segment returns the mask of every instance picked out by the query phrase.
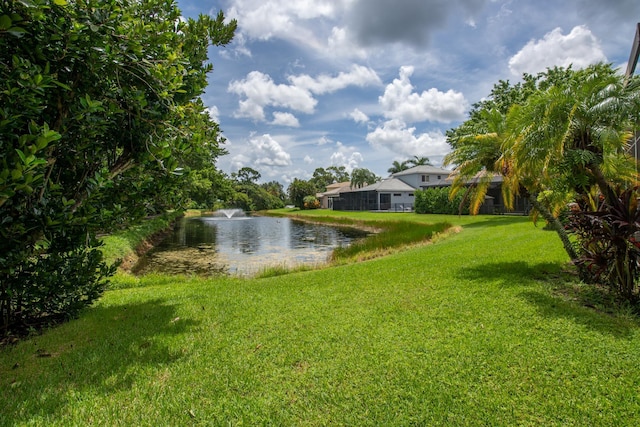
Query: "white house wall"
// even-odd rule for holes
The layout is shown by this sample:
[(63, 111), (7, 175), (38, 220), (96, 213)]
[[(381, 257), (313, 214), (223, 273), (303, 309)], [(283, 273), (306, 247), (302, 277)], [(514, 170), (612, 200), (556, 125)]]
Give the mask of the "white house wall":
[[(398, 193), (391, 193), (391, 200), (392, 208), (394, 205), (401, 204), (413, 207), (415, 201), (415, 197), (413, 196), (414, 192), (400, 192)], [(400, 196), (396, 196), (395, 194), (400, 194)]]

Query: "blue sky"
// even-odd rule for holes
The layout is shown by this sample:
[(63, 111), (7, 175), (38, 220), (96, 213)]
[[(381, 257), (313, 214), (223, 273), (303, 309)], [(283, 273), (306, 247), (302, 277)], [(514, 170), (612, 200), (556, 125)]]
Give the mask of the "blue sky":
[(554, 65), (580, 67), (603, 60), (625, 68), (637, 24), (640, 20), (640, 2), (635, 0), (383, 0), (177, 0), (184, 16), (222, 12), (239, 22), (234, 40), (228, 47), (211, 49), (209, 57), (214, 66), (203, 100), (224, 132), (228, 154), (218, 159), (218, 167), (228, 174), (248, 165), (261, 173), (263, 182), (277, 180), (286, 186), (294, 178), (309, 179), (316, 168), (329, 166), (364, 167), (385, 178), (393, 160), (402, 161), (417, 156), (427, 156), (438, 167), (449, 150), (444, 133), (466, 119), (470, 106), (488, 95), (494, 84), (501, 80), (519, 81), (523, 72), (534, 74)]

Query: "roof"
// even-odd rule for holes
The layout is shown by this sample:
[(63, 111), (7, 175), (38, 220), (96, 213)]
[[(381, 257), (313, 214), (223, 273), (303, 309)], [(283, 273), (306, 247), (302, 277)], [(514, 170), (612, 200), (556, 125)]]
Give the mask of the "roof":
[(351, 185), (350, 181), (345, 181), (347, 182), (336, 183), (328, 185), (327, 184), (327, 189), (326, 191), (321, 193), (317, 193), (316, 197), (321, 198), (319, 197), (328, 196), (335, 196), (339, 195), (340, 192), (346, 189), (349, 189)]
[(391, 192), (411, 192), (415, 191), (415, 188), (396, 178), (391, 177), (386, 179), (364, 187), (360, 188), (353, 188), (342, 192), (360, 192), (364, 191)]
[(403, 176), (407, 175), (416, 174), (433, 174), (448, 175), (452, 173), (452, 171), (446, 169), (440, 168), (430, 165), (418, 165), (400, 172), (395, 173), (390, 176), (392, 177)]

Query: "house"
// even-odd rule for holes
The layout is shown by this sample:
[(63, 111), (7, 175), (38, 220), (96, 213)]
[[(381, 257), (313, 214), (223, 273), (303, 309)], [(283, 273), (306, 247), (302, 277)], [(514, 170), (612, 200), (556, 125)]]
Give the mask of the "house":
[(391, 175), (392, 178), (396, 178), (401, 180), (415, 189), (423, 189), (451, 186), (450, 182), (447, 180), (452, 171), (429, 165), (419, 165), (400, 172), (395, 173)]
[(317, 198), (320, 202), (320, 208), (325, 209), (333, 209), (333, 200), (339, 197), (340, 192), (347, 190), (351, 187), (351, 183), (348, 181), (345, 182), (335, 183), (327, 185), (325, 192), (315, 194)]
[[(415, 200), (414, 194), (415, 190), (425, 190), (431, 188), (451, 187), (453, 171), (429, 165), (419, 165), (403, 171), (393, 174), (388, 178), (379, 182), (360, 188), (351, 188), (347, 185), (339, 189), (337, 187), (330, 195), (330, 208), (337, 210), (403, 211), (413, 211)], [(505, 212), (501, 189), (502, 181), (501, 175), (493, 177), (480, 213), (486, 214), (501, 213)], [(515, 201), (514, 212), (519, 213), (527, 213), (530, 209), (527, 201), (517, 197)], [(473, 185), (473, 181), (468, 184)]]
[(412, 211), (415, 203), (414, 191), (421, 189), (450, 186), (450, 182), (446, 180), (452, 171), (428, 165), (420, 165), (394, 174), (382, 181), (360, 188), (350, 188), (339, 191), (338, 197), (333, 196), (333, 210), (361, 210), (384, 211)]
[(391, 177), (382, 181), (359, 188), (352, 188), (340, 191), (339, 196), (333, 199), (333, 209), (338, 210), (361, 210), (384, 211), (410, 211), (413, 209), (415, 188), (397, 178)]

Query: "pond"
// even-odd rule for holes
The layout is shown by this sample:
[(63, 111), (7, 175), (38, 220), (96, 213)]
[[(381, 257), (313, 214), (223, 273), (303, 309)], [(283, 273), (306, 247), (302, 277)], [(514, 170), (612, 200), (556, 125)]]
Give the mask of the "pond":
[(227, 274), (243, 276), (251, 276), (269, 267), (281, 266), (289, 268), (301, 265), (317, 265), (327, 262), (333, 248), (347, 246), (355, 239), (363, 237), (367, 234), (358, 230), (305, 223), (288, 218), (256, 217), (220, 215), (216, 216), (183, 218), (170, 236), (140, 259), (133, 272), (138, 275), (154, 272), (177, 274), (195, 274), (204, 275)]

